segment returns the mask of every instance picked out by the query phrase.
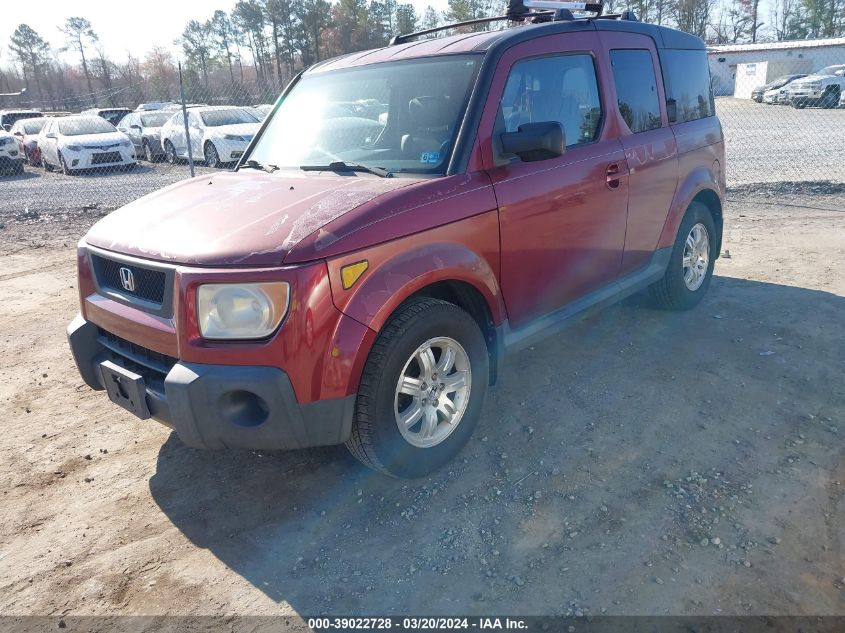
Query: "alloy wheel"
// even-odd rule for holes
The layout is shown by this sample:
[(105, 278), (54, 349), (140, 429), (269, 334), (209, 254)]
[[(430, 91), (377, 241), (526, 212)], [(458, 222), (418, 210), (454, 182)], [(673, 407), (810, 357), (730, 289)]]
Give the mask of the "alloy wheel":
[(701, 287), (707, 275), (710, 261), (710, 246), (709, 237), (706, 227), (701, 223), (697, 223), (691, 229), (686, 239), (683, 254), (683, 269), (685, 286), (690, 290), (695, 291)]
[(396, 386), (394, 404), (395, 419), (401, 434), (408, 443), (419, 448), (431, 448), (443, 442), (457, 427), (463, 416), (469, 401), (471, 383), (471, 369), (468, 355), (460, 343), (448, 336), (430, 339), (418, 347), (405, 364)]

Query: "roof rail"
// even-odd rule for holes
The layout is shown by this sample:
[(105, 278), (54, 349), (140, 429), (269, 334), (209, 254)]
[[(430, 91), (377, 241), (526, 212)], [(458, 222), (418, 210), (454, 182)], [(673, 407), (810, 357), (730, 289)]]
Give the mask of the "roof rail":
[(484, 24), (499, 21), (510, 20), (509, 16), (495, 16), (497, 17), (482, 18), (459, 22), (405, 34), (400, 34), (393, 36), (389, 42), (389, 46), (397, 45), (418, 37), (456, 28), (467, 26), (471, 26), (479, 24)]
[(625, 10), (624, 12), (618, 13), (600, 15), (596, 16), (596, 19), (608, 19), (626, 21), (639, 21), (639, 20), (633, 10)]
[(390, 46), (401, 44), (418, 37), (456, 28), (486, 24), (499, 21), (521, 21), (530, 20), (534, 22), (562, 21), (576, 19), (572, 12), (583, 13), (594, 13), (596, 18), (602, 15), (602, 2), (578, 2), (566, 0), (509, 0), (507, 14), (502, 16), (474, 19), (445, 25), (410, 33), (395, 35), (389, 42)]

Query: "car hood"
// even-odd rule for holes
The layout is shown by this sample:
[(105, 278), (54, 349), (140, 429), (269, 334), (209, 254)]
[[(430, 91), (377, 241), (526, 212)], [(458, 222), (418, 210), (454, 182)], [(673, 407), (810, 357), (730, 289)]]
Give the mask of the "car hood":
[(121, 132), (113, 132), (111, 133), (95, 134), (68, 136), (61, 136), (61, 142), (68, 145), (103, 146), (118, 144), (125, 141), (126, 137)]
[(258, 131), (261, 124), (257, 122), (255, 123), (247, 123), (227, 125), (218, 126), (207, 128), (206, 135), (221, 136), (226, 134), (243, 135), (255, 135)]
[(787, 85), (791, 87), (798, 86), (831, 78), (831, 75), (810, 75), (808, 76), (794, 81)]
[(225, 172), (183, 181), (139, 199), (111, 213), (92, 227), (84, 241), (92, 246), (140, 257), (183, 264), (209, 266), (278, 266), (298, 242), (338, 217), (384, 194), (417, 182), (410, 178), (380, 178), (368, 175), (340, 175), (285, 173), (268, 174), (250, 169), (236, 172)]

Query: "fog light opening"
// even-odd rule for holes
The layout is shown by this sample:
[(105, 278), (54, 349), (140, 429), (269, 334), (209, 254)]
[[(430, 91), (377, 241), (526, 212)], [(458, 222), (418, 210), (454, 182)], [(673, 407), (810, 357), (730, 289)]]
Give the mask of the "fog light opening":
[(242, 427), (255, 427), (264, 423), (269, 416), (269, 409), (265, 401), (259, 395), (243, 390), (228, 391), (221, 396), (219, 404), (221, 412), (224, 418), (234, 425)]

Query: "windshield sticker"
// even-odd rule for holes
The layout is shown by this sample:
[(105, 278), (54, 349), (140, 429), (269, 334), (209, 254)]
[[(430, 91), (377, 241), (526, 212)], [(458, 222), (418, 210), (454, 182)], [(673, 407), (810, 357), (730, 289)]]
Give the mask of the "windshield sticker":
[(439, 163), (440, 159), (440, 152), (423, 152), (420, 158), (420, 162), (426, 164), (435, 164)]

